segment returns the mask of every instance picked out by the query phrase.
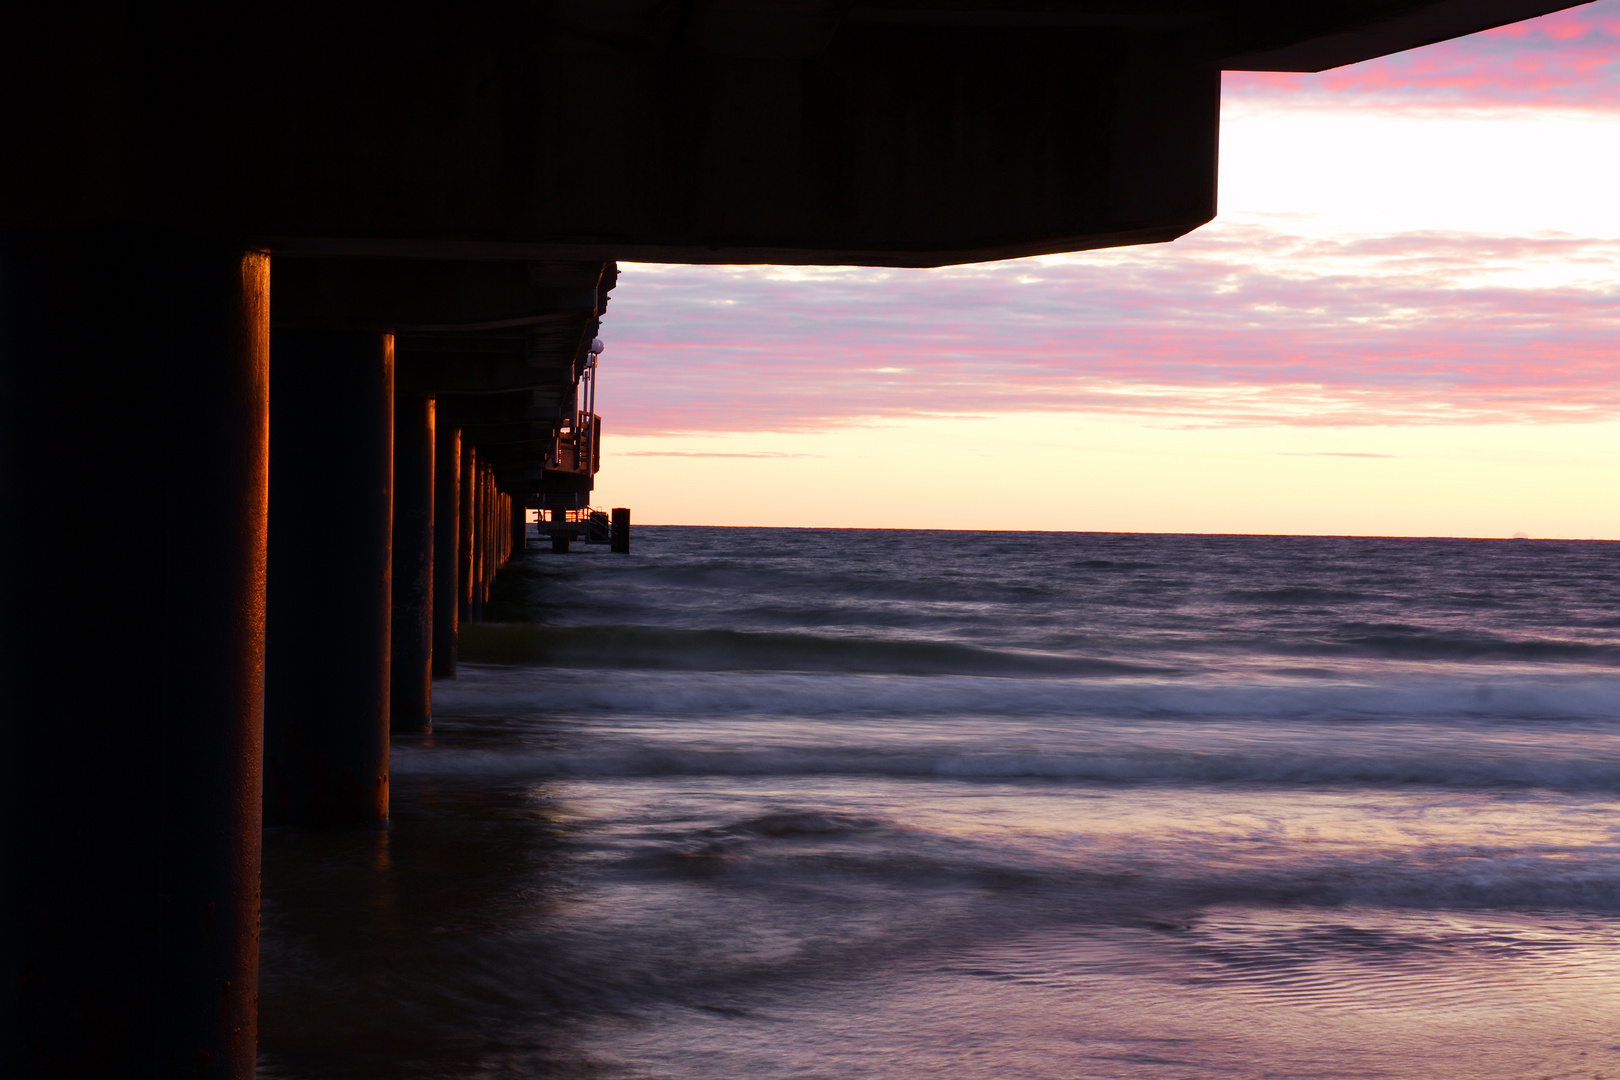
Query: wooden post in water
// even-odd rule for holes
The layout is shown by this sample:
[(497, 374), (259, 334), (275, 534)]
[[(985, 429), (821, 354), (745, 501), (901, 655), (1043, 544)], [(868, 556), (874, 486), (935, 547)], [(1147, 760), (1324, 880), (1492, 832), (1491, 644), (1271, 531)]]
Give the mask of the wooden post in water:
[(630, 553), (631, 512), (629, 508), (613, 508), (611, 512), (611, 537), (610, 550), (615, 553)]

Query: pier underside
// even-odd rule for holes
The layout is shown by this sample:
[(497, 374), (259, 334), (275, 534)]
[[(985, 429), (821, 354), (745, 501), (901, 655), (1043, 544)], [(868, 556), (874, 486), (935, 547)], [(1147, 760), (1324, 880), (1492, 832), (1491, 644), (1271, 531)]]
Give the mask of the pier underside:
[(0, 138), (19, 167), (0, 174), (0, 228), (32, 228), (117, 223), (228, 233), (287, 255), (464, 259), (560, 259), (933, 265), (1173, 239), (1213, 217), (1220, 70), (1321, 70), (1567, 7), (1563, 0), (1344, 0), (1316, 4), (1266, 0), (558, 0), (547, 4), (468, 3), (405, 11), (383, 3), (282, 4), (164, 13), (118, 5), (36, 5), (14, 16), (0, 50)]

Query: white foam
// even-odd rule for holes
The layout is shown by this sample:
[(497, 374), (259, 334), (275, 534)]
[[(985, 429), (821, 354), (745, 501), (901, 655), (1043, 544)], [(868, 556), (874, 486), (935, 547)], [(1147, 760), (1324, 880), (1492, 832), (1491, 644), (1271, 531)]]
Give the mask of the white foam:
[(599, 671), (469, 668), (460, 682), (435, 684), (435, 713), (441, 715), (557, 715), (606, 713), (677, 718), (748, 714), (791, 717), (856, 716), (1085, 716), (1271, 719), (1477, 719), (1610, 721), (1620, 718), (1620, 673), (1543, 671), (1534, 674), (1481, 672), (1380, 676), (1377, 683), (1366, 678), (1180, 679), (1017, 679), (973, 677)]

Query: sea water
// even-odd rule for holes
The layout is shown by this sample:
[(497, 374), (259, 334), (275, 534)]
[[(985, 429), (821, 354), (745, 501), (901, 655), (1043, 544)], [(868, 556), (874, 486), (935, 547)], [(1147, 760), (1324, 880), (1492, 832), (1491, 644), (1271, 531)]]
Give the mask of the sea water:
[(639, 528), (633, 554), (528, 552), (502, 574), (496, 624), (466, 628), (468, 653), (488, 659), (434, 685), (434, 735), (394, 744), (392, 830), (365, 834), (272, 832), (266, 836), (262, 1045), (265, 1077), (919, 1078), (1620, 1078), (1620, 543), (1584, 542), (684, 528)]

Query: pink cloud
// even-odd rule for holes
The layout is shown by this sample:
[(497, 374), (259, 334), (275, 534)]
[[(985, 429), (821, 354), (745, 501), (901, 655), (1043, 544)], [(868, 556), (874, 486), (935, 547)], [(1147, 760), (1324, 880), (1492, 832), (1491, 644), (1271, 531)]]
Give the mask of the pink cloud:
[[(1166, 247), (1116, 251), (1069, 261), (1029, 260), (927, 271), (860, 269), (772, 271), (743, 267), (626, 268), (608, 318), (600, 400), (612, 432), (807, 430), (904, 416), (1049, 409), (1101, 411), (1176, 424), (1348, 424), (1578, 421), (1620, 417), (1620, 243), (1565, 236), (1509, 237), (1434, 232), (1336, 238), (1307, 237), (1276, 227), (1222, 221)], [(1228, 105), (1430, 109), (1620, 109), (1620, 0), (1600, 3), (1321, 75), (1228, 73)]]
[[(1429, 234), (1323, 241), (1241, 226), (1215, 226), (1174, 246), (1066, 263), (1029, 260), (932, 271), (841, 269), (783, 279), (747, 267), (626, 268), (612, 311), (601, 393), (608, 424), (617, 432), (795, 430), (917, 414), (1064, 409), (1147, 415), (1188, 423), (1370, 424), (1603, 419), (1620, 415), (1620, 288), (1613, 285), (1620, 241)], [(1591, 267), (1595, 282), (1546, 289), (1499, 280), (1502, 272), (1528, 266)]]
[(1313, 75), (1232, 71), (1225, 76), (1224, 89), (1229, 104), (1344, 105), (1353, 94), (1356, 106), (1501, 108), (1531, 106), (1605, 110), (1620, 108), (1620, 0), (1602, 1), (1475, 35)]

